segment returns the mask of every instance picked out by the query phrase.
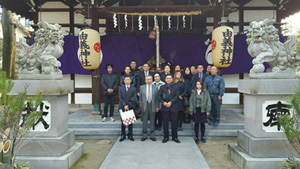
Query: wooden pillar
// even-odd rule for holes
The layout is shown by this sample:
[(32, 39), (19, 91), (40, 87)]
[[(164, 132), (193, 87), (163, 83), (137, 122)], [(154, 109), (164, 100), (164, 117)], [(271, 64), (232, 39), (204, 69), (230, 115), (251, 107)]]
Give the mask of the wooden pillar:
[[(244, 31), (244, 6), (245, 5), (241, 4), (239, 6), (239, 32), (241, 35)], [(244, 104), (243, 103), (244, 96), (243, 93), (239, 93), (240, 105)], [(244, 74), (242, 73), (239, 74), (239, 79), (242, 80), (240, 79), (244, 79)]]
[[(70, 35), (75, 35), (74, 16), (74, 6), (72, 5), (70, 6), (69, 15), (70, 31)], [(73, 86), (74, 92), (72, 93), (71, 94), (71, 104), (75, 104), (75, 78), (75, 74), (71, 74), (70, 78), (71, 78), (72, 81), (73, 79)]]
[(220, 25), (218, 24), (221, 20), (222, 14), (222, 6), (221, 5), (217, 5), (215, 8), (214, 13), (215, 13), (214, 18), (214, 23), (213, 24), (214, 28), (216, 28)]
[(75, 91), (75, 74), (71, 74), (71, 76), (70, 77), (72, 81), (73, 79), (73, 84), (74, 92), (72, 93), (71, 94), (71, 104), (75, 104), (75, 93), (74, 94)]
[[(92, 98), (93, 110), (94, 114), (99, 114), (99, 112), (102, 113), (101, 108), (100, 91), (101, 93), (100, 88), (101, 81), (100, 66), (98, 69), (94, 70), (92, 77)], [(98, 10), (94, 5), (92, 8), (92, 28), (97, 31), (99, 31), (99, 21)]]
[(37, 24), (39, 20), (39, 9), (38, 8), (34, 9), (37, 11), (35, 12), (34, 12), (33, 16), (33, 20), (34, 24)]
[(75, 28), (74, 24), (75, 26), (74, 21), (74, 6), (72, 5), (71, 4), (69, 12), (69, 16), (70, 30), (70, 35), (74, 35), (75, 33)]
[(243, 5), (239, 5), (239, 33), (243, 34), (242, 33), (244, 32), (244, 6)]
[(2, 70), (6, 72), (8, 78), (9, 78), (13, 79), (15, 70), (14, 67), (15, 58), (16, 46), (16, 42), (15, 25), (12, 23), (11, 18), (11, 12), (6, 9), (7, 8), (2, 8), (2, 16), (1, 20), (3, 33), (3, 55)]
[[(244, 104), (243, 99), (244, 101), (244, 94), (243, 93), (239, 93), (240, 105), (243, 105)], [(242, 79), (244, 79), (244, 73), (240, 73), (239, 76), (240, 81)]]

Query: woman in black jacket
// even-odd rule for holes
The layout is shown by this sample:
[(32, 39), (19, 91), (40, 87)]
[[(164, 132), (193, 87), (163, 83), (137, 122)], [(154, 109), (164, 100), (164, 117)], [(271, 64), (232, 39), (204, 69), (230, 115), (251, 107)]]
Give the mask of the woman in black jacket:
[(131, 71), (130, 66), (126, 66), (123, 74), (120, 78), (120, 86), (123, 86), (124, 84), (124, 79), (126, 76), (130, 76), (131, 78), (131, 84), (130, 85), (134, 87), (135, 87), (136, 83), (136, 80), (134, 75), (130, 73), (132, 72)]
[[(191, 92), (193, 89), (191, 88), (192, 84), (192, 79), (193, 75), (192, 75), (189, 67), (185, 67), (183, 73), (184, 82), (185, 86), (185, 97), (186, 101), (184, 102), (187, 102), (185, 105), (185, 111), (188, 106), (187, 104), (188, 102), (188, 100), (190, 98)], [(185, 123), (191, 123), (191, 115), (189, 113), (185, 113)]]
[(179, 90), (179, 96), (178, 109), (179, 107), (178, 116), (178, 130), (181, 131), (183, 130), (182, 125), (182, 123), (184, 119), (184, 112), (185, 108), (184, 103), (185, 89), (184, 80), (180, 71), (176, 71), (174, 74), (174, 85), (176, 85), (176, 86)]

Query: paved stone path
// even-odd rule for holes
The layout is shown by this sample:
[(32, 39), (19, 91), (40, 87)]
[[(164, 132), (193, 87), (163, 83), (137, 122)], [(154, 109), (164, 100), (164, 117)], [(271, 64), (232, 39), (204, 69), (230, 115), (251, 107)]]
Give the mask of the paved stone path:
[(193, 137), (179, 137), (180, 143), (178, 144), (171, 140), (164, 144), (161, 142), (163, 138), (158, 136), (156, 142), (151, 141), (149, 138), (144, 142), (140, 141), (141, 137), (136, 136), (133, 142), (127, 139), (122, 142), (117, 141), (111, 150), (100, 168), (101, 169), (209, 169), (209, 167), (203, 156), (192, 138)]

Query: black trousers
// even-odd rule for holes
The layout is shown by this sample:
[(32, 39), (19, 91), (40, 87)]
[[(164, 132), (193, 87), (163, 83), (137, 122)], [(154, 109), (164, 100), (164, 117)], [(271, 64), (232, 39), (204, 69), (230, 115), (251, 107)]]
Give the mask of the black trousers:
[(182, 127), (183, 119), (184, 121), (184, 115), (185, 117), (184, 111), (179, 111), (178, 114), (178, 127)]
[(178, 112), (164, 111), (162, 112), (163, 124), (164, 138), (169, 138), (169, 121), (171, 121), (172, 127), (172, 139), (178, 138), (177, 131), (178, 116)]
[[(199, 123), (195, 122), (194, 130), (195, 132), (195, 137), (198, 138), (199, 138)], [(201, 125), (201, 137), (204, 137), (205, 131), (205, 123), (200, 123)]]
[[(128, 136), (133, 136), (132, 132), (133, 128), (133, 124), (129, 124), (131, 125), (128, 125)], [(121, 135), (122, 137), (126, 136), (125, 127), (127, 127), (123, 125), (123, 122), (121, 125)]]
[(114, 107), (115, 95), (104, 95), (104, 112), (103, 117), (107, 117), (108, 115), (107, 116), (108, 110), (108, 105), (110, 102), (110, 113), (109, 117), (113, 117), (114, 109)]
[(156, 111), (155, 123), (155, 127), (157, 128), (161, 128), (162, 126), (162, 113), (160, 109), (157, 113)]

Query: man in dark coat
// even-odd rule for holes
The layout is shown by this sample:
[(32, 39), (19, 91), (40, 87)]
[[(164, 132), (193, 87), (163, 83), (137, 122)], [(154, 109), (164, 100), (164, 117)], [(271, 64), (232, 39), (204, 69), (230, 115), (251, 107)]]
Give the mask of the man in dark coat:
[(109, 116), (111, 121), (113, 122), (114, 120), (113, 116), (114, 108), (114, 104), (116, 91), (118, 84), (118, 80), (117, 75), (112, 73), (113, 67), (113, 65), (111, 64), (107, 64), (106, 67), (108, 73), (102, 75), (101, 84), (103, 88), (104, 102), (104, 113), (102, 117), (103, 118), (102, 120), (104, 123), (107, 117), (108, 109), (108, 105), (110, 101), (110, 114)]
[(140, 70), (136, 68), (137, 64), (136, 66), (136, 61), (135, 60), (131, 60), (130, 65), (131, 72), (130, 72), (132, 76), (136, 77), (135, 78), (135, 80), (134, 87), (138, 88), (137, 87), (137, 82)]
[(147, 63), (146, 62), (143, 66), (143, 71), (140, 71), (139, 74), (137, 82), (137, 92), (139, 96), (139, 92), (140, 86), (141, 86), (145, 84), (146, 84), (145, 81), (145, 77), (151, 75), (149, 76), (153, 76), (153, 73), (149, 71), (150, 69), (150, 65)]
[(166, 75), (166, 85), (162, 86), (161, 87), (158, 93), (158, 99), (161, 103), (162, 105), (161, 109), (163, 118), (163, 122), (164, 138), (162, 142), (162, 143), (166, 143), (169, 139), (169, 122), (171, 119), (172, 129), (172, 140), (176, 142), (177, 143), (181, 143), (178, 139), (177, 129), (178, 113), (179, 107), (178, 109), (179, 90), (176, 86), (172, 84), (173, 80), (172, 75), (168, 74), (170, 75)]
[(205, 67), (201, 64), (200, 64), (198, 65), (197, 66), (197, 73), (193, 75), (192, 80), (192, 84), (191, 89), (194, 89), (195, 87), (196, 82), (200, 80), (201, 82), (202, 80), (203, 84), (206, 77), (208, 75), (203, 72), (204, 68)]

